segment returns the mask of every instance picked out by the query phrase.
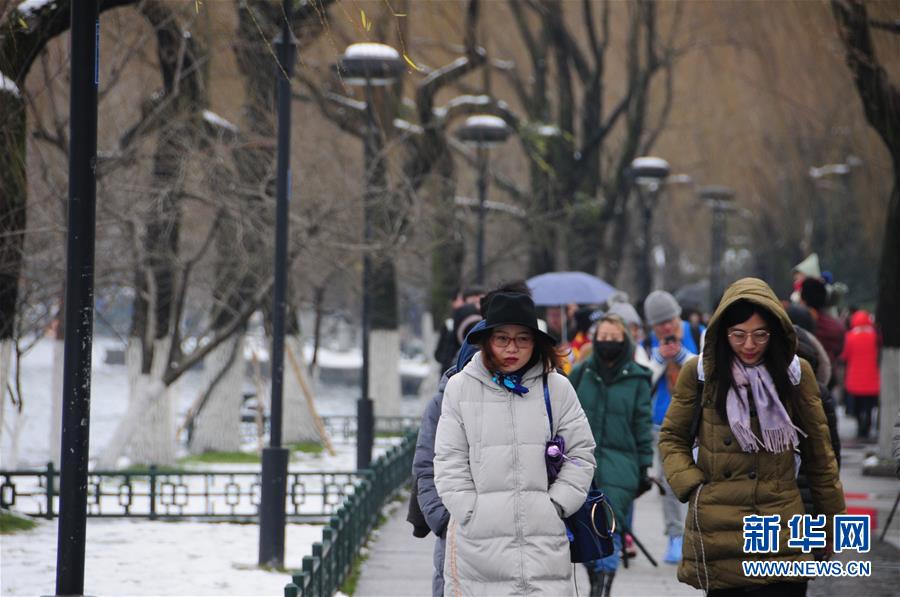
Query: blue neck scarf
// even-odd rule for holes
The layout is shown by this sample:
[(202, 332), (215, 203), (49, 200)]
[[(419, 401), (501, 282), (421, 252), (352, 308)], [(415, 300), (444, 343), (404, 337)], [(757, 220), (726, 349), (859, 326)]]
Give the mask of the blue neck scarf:
[(506, 374), (499, 372), (493, 372), (492, 381), (507, 390), (519, 396), (523, 395), (529, 392), (528, 388), (522, 385), (522, 374), (512, 373)]

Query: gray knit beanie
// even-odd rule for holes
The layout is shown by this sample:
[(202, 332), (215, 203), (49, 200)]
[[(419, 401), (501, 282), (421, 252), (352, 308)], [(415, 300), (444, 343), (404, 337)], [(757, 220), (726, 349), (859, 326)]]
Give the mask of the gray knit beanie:
[(624, 302), (613, 302), (608, 309), (608, 313), (619, 316), (626, 324), (640, 326), (642, 325), (642, 320), (634, 307), (630, 303)]
[(682, 309), (676, 300), (669, 292), (658, 290), (650, 293), (645, 300), (644, 305), (644, 314), (648, 325), (653, 326), (681, 316)]

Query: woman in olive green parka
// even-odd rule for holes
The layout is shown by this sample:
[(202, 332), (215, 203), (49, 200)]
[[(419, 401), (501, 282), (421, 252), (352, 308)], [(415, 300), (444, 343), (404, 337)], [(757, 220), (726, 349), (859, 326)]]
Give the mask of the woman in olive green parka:
[[(613, 314), (600, 319), (594, 336), (591, 356), (572, 370), (570, 377), (591, 428), (596, 444), (594, 453), (597, 464), (594, 477), (597, 487), (605, 493), (613, 508), (617, 521), (625, 521), (640, 484), (653, 460), (650, 384), (651, 371), (633, 360), (634, 348), (624, 322)], [(616, 553), (588, 567), (594, 595), (608, 594), (619, 559), (620, 538), (616, 537)]]
[[(770, 287), (761, 280), (747, 277), (729, 286), (708, 327), (702, 356), (688, 361), (682, 369), (660, 433), (659, 446), (667, 479), (678, 498), (689, 503), (684, 535), (683, 558), (677, 573), (680, 581), (715, 594), (734, 594), (734, 589), (757, 588), (753, 595), (805, 595), (807, 578), (744, 576), (742, 560), (797, 561), (831, 557), (833, 516), (845, 510), (843, 492), (814, 372), (807, 362), (795, 356), (797, 339), (791, 322)], [(796, 481), (796, 466), (802, 462), (818, 512), (826, 513), (827, 548), (809, 554), (787, 546), (789, 535), (787, 523), (793, 515), (805, 512)], [(778, 553), (744, 554), (744, 515), (780, 515)], [(703, 382), (699, 426), (693, 427), (699, 377)], [(697, 432), (696, 462), (692, 452), (694, 427)]]

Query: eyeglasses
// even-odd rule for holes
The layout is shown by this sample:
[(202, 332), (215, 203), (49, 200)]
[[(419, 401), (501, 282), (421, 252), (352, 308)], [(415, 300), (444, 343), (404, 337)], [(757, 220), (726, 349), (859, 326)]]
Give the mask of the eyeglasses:
[(491, 343), (498, 348), (504, 348), (508, 346), (513, 341), (518, 349), (527, 348), (532, 346), (534, 342), (533, 336), (525, 334), (522, 334), (514, 337), (504, 334), (496, 334), (491, 336)]
[(763, 330), (757, 330), (751, 333), (741, 330), (736, 330), (728, 333), (727, 335), (731, 343), (738, 346), (744, 345), (748, 337), (750, 338), (753, 345), (760, 346), (767, 344), (771, 336), (770, 332)]

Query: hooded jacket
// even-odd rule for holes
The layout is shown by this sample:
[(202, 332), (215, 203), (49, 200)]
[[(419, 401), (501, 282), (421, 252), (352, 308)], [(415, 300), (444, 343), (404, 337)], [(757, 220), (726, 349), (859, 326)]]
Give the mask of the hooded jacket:
[[(802, 579), (745, 576), (741, 564), (743, 560), (797, 561), (813, 559), (813, 555), (786, 546), (789, 536), (787, 522), (793, 515), (805, 513), (795, 478), (795, 453), (743, 452), (734, 438), (729, 423), (721, 418), (714, 406), (716, 387), (712, 374), (717, 366), (731, 366), (714, 362), (722, 313), (737, 300), (746, 299), (768, 310), (780, 324), (791, 348), (791, 359), (797, 341), (793, 326), (771, 289), (761, 280), (746, 277), (730, 286), (710, 321), (704, 348), (702, 366), (706, 382), (703, 387), (701, 420), (698, 434), (699, 448), (696, 464), (691, 452), (693, 440), (690, 434), (697, 386), (698, 368), (697, 358), (691, 359), (681, 371), (671, 404), (661, 429), (659, 443), (665, 474), (676, 496), (682, 501), (689, 501), (683, 545), (683, 558), (678, 569), (678, 579), (697, 588), (720, 589)], [(799, 447), (815, 510), (827, 516), (826, 532), (830, 541), (833, 525), (833, 516), (845, 510), (843, 491), (815, 376), (808, 362), (800, 359), (801, 374), (792, 399), (781, 397), (792, 420), (807, 436), (800, 435)], [(779, 549), (777, 553), (744, 554), (743, 516), (780, 514)], [(759, 425), (755, 415), (751, 420), (754, 433), (759, 436)], [(788, 369), (790, 361), (781, 365)]]
[(878, 336), (868, 312), (860, 310), (853, 314), (851, 318), (851, 330), (846, 334), (844, 347), (840, 358), (847, 362), (845, 385), (847, 392), (856, 396), (877, 396), (880, 391), (880, 378), (878, 362)]
[(561, 595), (574, 593), (567, 535), (562, 518), (576, 512), (584, 502), (594, 470), (594, 441), (586, 417), (568, 380), (554, 371), (546, 378), (553, 414), (553, 435), (560, 434), (565, 439), (568, 458), (553, 485), (549, 489), (544, 455), (546, 443), (552, 436), (544, 402), (542, 364), (536, 364), (523, 375), (522, 384), (530, 391), (519, 397), (494, 382), (479, 353), (463, 370), (448, 380), (435, 440), (435, 484), (440, 497), (451, 516), (446, 536), (444, 573), (446, 595)]
[(620, 358), (609, 367), (600, 362), (596, 352), (586, 361), (576, 366), (570, 376), (591, 427), (596, 445), (594, 454), (597, 463), (595, 482), (611, 501), (617, 520), (626, 520), (644, 471), (652, 465), (653, 451), (650, 387), (651, 371), (635, 362), (632, 357), (634, 346), (626, 336), (626, 345)]

